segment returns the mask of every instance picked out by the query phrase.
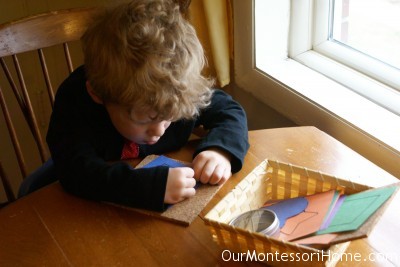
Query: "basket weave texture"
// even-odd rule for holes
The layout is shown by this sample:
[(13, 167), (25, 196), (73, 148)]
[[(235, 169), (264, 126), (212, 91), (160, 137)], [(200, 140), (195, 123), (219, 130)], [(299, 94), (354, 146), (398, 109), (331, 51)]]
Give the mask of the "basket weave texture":
[[(264, 255), (292, 255), (300, 256), (306, 259), (314, 254), (313, 261), (302, 261), (290, 262), (290, 266), (333, 266), (337, 263), (333, 260), (329, 261), (326, 253), (333, 255), (338, 255), (344, 252), (350, 243), (346, 242), (330, 246), (328, 250), (321, 250), (281, 240), (245, 230), (229, 225), (230, 221), (237, 216), (247, 211), (258, 209), (268, 200), (278, 200), (304, 196), (327, 191), (333, 189), (343, 191), (347, 194), (351, 194), (370, 189), (370, 187), (358, 184), (326, 174), (305, 168), (281, 162), (270, 160), (265, 160), (259, 165), (248, 175), (210, 211), (205, 216), (205, 222), (208, 226), (213, 238), (224, 250), (228, 250), (235, 253), (254, 253)], [(263, 257), (268, 265), (279, 266), (283, 266), (288, 264), (288, 262), (280, 261), (268, 261), (268, 257)], [(317, 257), (315, 253), (324, 254), (326, 257)], [(334, 257), (335, 260), (340, 257)], [(303, 254), (307, 254), (305, 258)]]

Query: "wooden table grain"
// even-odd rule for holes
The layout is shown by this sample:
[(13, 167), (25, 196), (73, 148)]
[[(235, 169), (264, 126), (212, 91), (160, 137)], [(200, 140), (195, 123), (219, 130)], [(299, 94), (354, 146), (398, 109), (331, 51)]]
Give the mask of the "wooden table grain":
[[(202, 218), (215, 204), (255, 167), (263, 160), (267, 158), (302, 166), (372, 186), (381, 186), (397, 182), (397, 179), (333, 138), (314, 127), (293, 127), (249, 131), (250, 150), (246, 156), (243, 169), (228, 181), (194, 221), (191, 225), (187, 227), (107, 204), (82, 199), (64, 192), (58, 182), (22, 198), (0, 210), (0, 266), (228, 266), (258, 266), (258, 262), (225, 262), (221, 255), (224, 248), (215, 244)], [(400, 193), (395, 198), (382, 216), (369, 237), (351, 242), (346, 252), (347, 260), (339, 262), (337, 266), (400, 266), (400, 250), (397, 245), (400, 239)], [(181, 160), (190, 160), (196, 141), (192, 141), (185, 148), (166, 155)]]

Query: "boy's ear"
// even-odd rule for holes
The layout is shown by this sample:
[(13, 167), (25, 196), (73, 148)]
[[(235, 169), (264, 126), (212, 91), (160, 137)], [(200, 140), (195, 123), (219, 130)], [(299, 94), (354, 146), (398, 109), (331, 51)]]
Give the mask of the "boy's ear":
[(101, 98), (96, 95), (89, 82), (90, 81), (86, 81), (86, 88), (88, 93), (91, 97), (94, 102), (98, 104), (103, 104), (103, 102)]

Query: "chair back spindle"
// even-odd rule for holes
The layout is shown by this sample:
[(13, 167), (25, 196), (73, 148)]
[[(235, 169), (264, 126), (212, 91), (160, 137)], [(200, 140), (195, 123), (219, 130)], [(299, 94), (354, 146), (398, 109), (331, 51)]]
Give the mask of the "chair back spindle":
[[(45, 126), (41, 128), (38, 118), (48, 119), (54, 104), (55, 90), (59, 84), (55, 83), (54, 78), (60, 75), (63, 79), (74, 70), (73, 57), (69, 44), (78, 41), (88, 26), (92, 18), (98, 10), (97, 8), (77, 8), (50, 12), (25, 18), (0, 25), (0, 105), (10, 142), (13, 148), (21, 177), (25, 178), (29, 173), (29, 159), (35, 151), (30, 148), (24, 147), (28, 134), (37, 148), (37, 158), (42, 164), (50, 157), (44, 137), (48, 121), (42, 122)], [(2, 154), (3, 164), (1, 168), (1, 179), (8, 201), (15, 200), (6, 174), (7, 170), (4, 160), (8, 155)], [(34, 104), (38, 102), (37, 97), (34, 92), (39, 89), (47, 92), (48, 105), (51, 110), (44, 115)], [(24, 123), (29, 133), (20, 131)], [(52, 66), (47, 60), (46, 53), (49, 59), (54, 61)], [(68, 70), (60, 74), (58, 68)], [(20, 118), (16, 114), (22, 114), (23, 123)], [(9, 153), (3, 149), (0, 153)], [(35, 69), (35, 64), (41, 65)], [(59, 57), (57, 48), (61, 52)]]
[(6, 175), (6, 174), (2, 165), (1, 160), (0, 163), (0, 178), (3, 185), (4, 191), (6, 195), (8, 201), (0, 203), (0, 208), (6, 205), (11, 202), (15, 201), (16, 199), (16, 198), (12, 189), (12, 187), (8, 178)]

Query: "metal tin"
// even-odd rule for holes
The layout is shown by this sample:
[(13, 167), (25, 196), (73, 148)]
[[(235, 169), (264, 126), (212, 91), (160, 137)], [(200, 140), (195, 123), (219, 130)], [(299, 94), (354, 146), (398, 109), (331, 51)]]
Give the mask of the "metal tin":
[(249, 231), (261, 233), (267, 236), (276, 237), (279, 235), (279, 220), (277, 216), (273, 211), (266, 209), (260, 209), (258, 210), (252, 210), (244, 213), (238, 216), (232, 220), (229, 224), (236, 227), (244, 229)]

